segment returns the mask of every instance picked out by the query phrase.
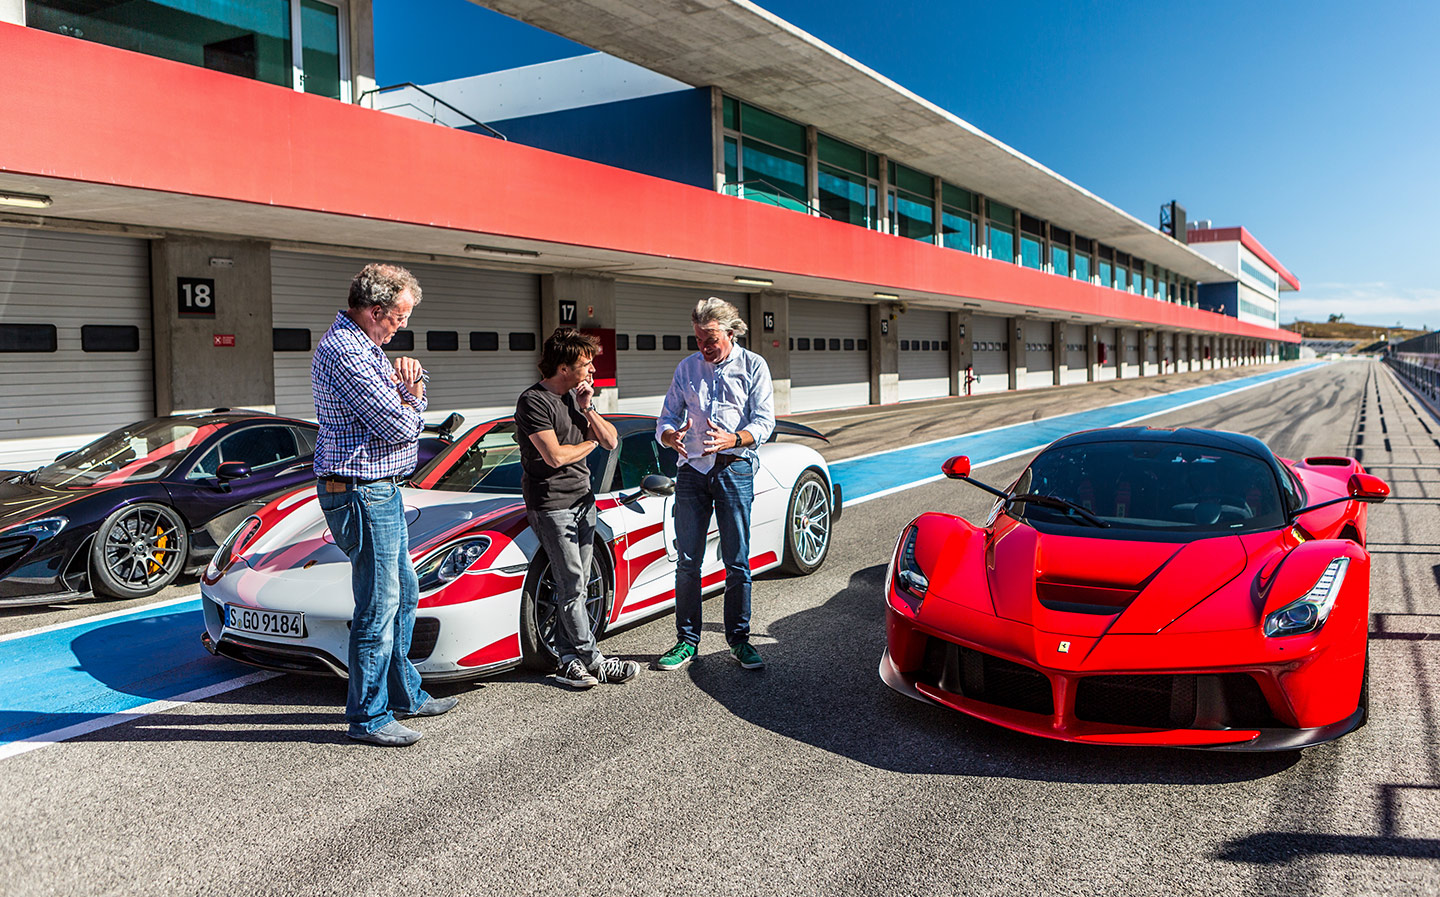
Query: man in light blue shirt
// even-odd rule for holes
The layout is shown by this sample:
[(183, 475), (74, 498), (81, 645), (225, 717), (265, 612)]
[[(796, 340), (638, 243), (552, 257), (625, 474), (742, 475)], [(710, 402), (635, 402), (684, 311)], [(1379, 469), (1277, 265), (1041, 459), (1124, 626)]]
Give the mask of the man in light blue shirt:
[(676, 450), (681, 460), (676, 486), (674, 507), (677, 554), (676, 597), (677, 643), (656, 662), (660, 670), (680, 670), (696, 656), (701, 629), (701, 567), (712, 510), (717, 522), (726, 574), (724, 600), (725, 632), (732, 656), (745, 669), (760, 669), (765, 663), (750, 643), (751, 579), (749, 548), (753, 480), (758, 457), (753, 447), (763, 444), (774, 430), (773, 389), (768, 366), (760, 356), (734, 344), (748, 330), (736, 307), (713, 296), (696, 304), (691, 318), (700, 351), (679, 363), (657, 424), (656, 438), (661, 444)]

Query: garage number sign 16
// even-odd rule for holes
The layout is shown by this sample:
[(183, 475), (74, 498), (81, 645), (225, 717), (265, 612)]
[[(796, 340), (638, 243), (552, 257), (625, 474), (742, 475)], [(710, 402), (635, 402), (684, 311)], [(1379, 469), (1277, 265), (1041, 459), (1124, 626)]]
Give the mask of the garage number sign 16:
[(177, 282), (178, 304), (178, 314), (183, 317), (214, 317), (216, 313), (215, 306), (215, 283), (213, 279), (204, 278), (178, 277)]

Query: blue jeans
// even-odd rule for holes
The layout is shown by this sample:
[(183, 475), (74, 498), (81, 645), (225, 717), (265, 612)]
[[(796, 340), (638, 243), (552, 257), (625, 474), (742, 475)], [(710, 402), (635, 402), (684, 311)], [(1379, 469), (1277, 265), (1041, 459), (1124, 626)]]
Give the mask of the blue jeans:
[(713, 511), (719, 530), (721, 553), (725, 567), (724, 613), (726, 641), (732, 646), (749, 640), (751, 606), (751, 571), (749, 561), (750, 516), (753, 499), (754, 461), (744, 457), (737, 457), (722, 470), (700, 473), (686, 464), (679, 468), (675, 494), (674, 513), (678, 557), (676, 580), (676, 623), (679, 640), (698, 646), (701, 629), (701, 572), (707, 532)]
[(419, 672), (408, 658), (418, 599), (418, 582), (408, 551), (408, 532), (401, 493), (394, 483), (385, 481), (348, 487), (344, 492), (328, 493), (323, 482), (318, 485), (319, 502), (337, 545), (351, 561), (354, 607), (348, 653), (348, 688), (346, 716), (351, 734), (371, 734), (394, 720), (394, 712), (411, 713), (419, 709), (430, 697), (422, 688)]
[(605, 660), (597, 647), (586, 607), (588, 597), (596, 514), (593, 498), (578, 507), (551, 511), (527, 510), (527, 518), (549, 561), (556, 617), (555, 648), (562, 671), (571, 661), (578, 659), (592, 672)]

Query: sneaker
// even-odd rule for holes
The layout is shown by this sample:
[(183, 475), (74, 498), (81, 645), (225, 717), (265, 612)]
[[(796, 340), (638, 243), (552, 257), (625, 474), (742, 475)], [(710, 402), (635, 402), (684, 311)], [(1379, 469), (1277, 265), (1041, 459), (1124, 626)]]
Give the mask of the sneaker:
[(601, 683), (623, 683), (635, 678), (640, 671), (640, 664), (632, 660), (622, 660), (613, 657), (605, 658), (597, 669), (592, 671), (592, 675)]
[(659, 658), (655, 665), (657, 669), (665, 671), (673, 671), (681, 669), (690, 663), (696, 655), (697, 647), (682, 640), (676, 643), (674, 647)]
[(371, 733), (357, 732), (347, 732), (347, 736), (351, 739), (380, 746), (395, 747), (411, 745), (422, 737), (422, 733), (408, 728), (397, 721), (392, 720), (379, 729)]
[(732, 646), (730, 650), (731, 656), (743, 669), (761, 669), (765, 664), (757, 650), (746, 641)]
[(583, 662), (578, 659), (573, 659), (562, 668), (556, 675), (556, 679), (561, 683), (575, 688), (584, 689), (595, 686), (599, 681), (586, 667)]

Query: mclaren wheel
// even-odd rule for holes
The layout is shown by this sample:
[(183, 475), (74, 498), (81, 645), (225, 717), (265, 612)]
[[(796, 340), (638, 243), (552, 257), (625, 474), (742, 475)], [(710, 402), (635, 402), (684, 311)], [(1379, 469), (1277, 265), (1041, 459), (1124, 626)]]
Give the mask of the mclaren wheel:
[(785, 520), (785, 544), (783, 569), (794, 574), (805, 575), (812, 573), (822, 565), (829, 551), (833, 511), (831, 494), (823, 477), (813, 469), (804, 472), (797, 480), (792, 492)]
[(188, 549), (188, 530), (176, 511), (164, 505), (153, 503), (139, 503), (116, 510), (101, 524), (91, 548), (92, 587), (96, 593), (118, 598), (138, 598), (154, 594), (172, 583), (184, 567)]
[[(556, 639), (559, 622), (558, 610), (555, 599), (555, 588), (550, 565), (542, 550), (536, 557), (525, 583), (520, 611), (520, 632), (524, 666), (535, 670), (552, 671), (558, 666), (559, 656), (556, 649)], [(606, 574), (606, 568), (598, 553), (604, 549), (604, 542), (597, 539), (591, 561), (585, 601), (591, 632), (598, 639), (603, 632), (613, 598), (613, 586)]]

